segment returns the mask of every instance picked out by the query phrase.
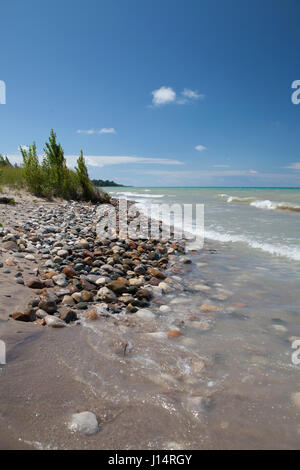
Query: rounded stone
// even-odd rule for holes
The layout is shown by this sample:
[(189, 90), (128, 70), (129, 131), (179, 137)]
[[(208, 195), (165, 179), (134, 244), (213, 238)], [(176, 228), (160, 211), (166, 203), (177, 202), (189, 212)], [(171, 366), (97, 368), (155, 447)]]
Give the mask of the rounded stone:
[(74, 432), (79, 432), (86, 435), (91, 435), (96, 433), (100, 430), (99, 429), (97, 418), (95, 414), (89, 411), (73, 414), (71, 422), (69, 424), (69, 429)]

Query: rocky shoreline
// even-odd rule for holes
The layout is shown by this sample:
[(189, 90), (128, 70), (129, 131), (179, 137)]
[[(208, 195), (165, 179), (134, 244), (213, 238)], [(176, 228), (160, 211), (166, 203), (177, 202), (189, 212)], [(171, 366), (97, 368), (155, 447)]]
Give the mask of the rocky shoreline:
[[(183, 264), (192, 262), (185, 255), (185, 241), (163, 240), (100, 239), (97, 235), (96, 228), (97, 219), (96, 214), (97, 206), (85, 203), (73, 202), (44, 202), (38, 201), (17, 203), (2, 210), (2, 225), (0, 229), (2, 274), (12, 276), (17, 288), (21, 284), (35, 292), (33, 299), (20, 310), (10, 312), (9, 316), (18, 321), (29, 322), (56, 328), (63, 327), (69, 324), (80, 324), (81, 319), (92, 321), (96, 320), (101, 316), (108, 316), (118, 313), (129, 314), (139, 312), (140, 316), (147, 316), (147, 309), (154, 298), (181, 287), (174, 279), (169, 278), (166, 269), (173, 274), (181, 274)], [(112, 205), (117, 206), (117, 200), (112, 200)]]

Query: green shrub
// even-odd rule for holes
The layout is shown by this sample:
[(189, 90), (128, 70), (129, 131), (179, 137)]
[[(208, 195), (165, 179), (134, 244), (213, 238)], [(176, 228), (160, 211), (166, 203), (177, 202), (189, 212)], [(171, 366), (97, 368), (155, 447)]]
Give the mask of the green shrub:
[(21, 147), (20, 149), (23, 159), (23, 167), (12, 166), (7, 157), (5, 159), (0, 153), (0, 184), (5, 184), (19, 188), (26, 185), (29, 191), (36, 196), (49, 199), (56, 197), (67, 199), (91, 201), (96, 203), (109, 202), (110, 196), (94, 186), (89, 178), (88, 172), (82, 150), (77, 161), (77, 166), (74, 171), (67, 168), (66, 161), (62, 147), (56, 140), (56, 135), (52, 129), (50, 133), (49, 141), (45, 145), (44, 151), (45, 153), (42, 164), (40, 164), (35, 142), (27, 150)]
[(45, 175), (40, 166), (36, 148), (35, 141), (31, 147), (30, 145), (28, 151), (21, 147), (20, 148), (21, 153), (23, 158), (24, 170), (24, 179), (29, 191), (38, 196), (40, 196), (43, 194), (43, 190)]

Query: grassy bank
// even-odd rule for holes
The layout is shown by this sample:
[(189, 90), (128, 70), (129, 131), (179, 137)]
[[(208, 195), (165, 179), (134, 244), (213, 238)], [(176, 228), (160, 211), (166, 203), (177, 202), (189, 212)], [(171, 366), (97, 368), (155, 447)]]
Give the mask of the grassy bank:
[(67, 167), (62, 146), (56, 140), (56, 135), (52, 129), (49, 138), (45, 145), (42, 162), (37, 154), (36, 144), (34, 142), (27, 150), (20, 146), (20, 150), (23, 158), (23, 164), (19, 166), (11, 164), (7, 157), (3, 157), (0, 153), (0, 189), (2, 193), (6, 186), (13, 189), (18, 190), (22, 188), (27, 190), (33, 195), (47, 199), (58, 198), (89, 201), (97, 203), (109, 202), (110, 196), (98, 188), (96, 188), (89, 177), (82, 150), (77, 160), (77, 165), (73, 171)]

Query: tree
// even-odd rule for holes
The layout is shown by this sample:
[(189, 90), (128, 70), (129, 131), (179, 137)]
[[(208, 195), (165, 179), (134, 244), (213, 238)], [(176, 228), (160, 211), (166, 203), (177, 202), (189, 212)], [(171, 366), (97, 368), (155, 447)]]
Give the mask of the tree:
[(7, 156), (4, 158), (2, 154), (0, 154), (0, 167), (12, 167), (12, 165), (9, 160)]
[(93, 197), (93, 189), (88, 175), (88, 171), (86, 165), (85, 160), (83, 156), (83, 152), (81, 149), (80, 156), (77, 160), (77, 167), (75, 168), (78, 178), (79, 183), (82, 189), (83, 194), (83, 198), (86, 200), (91, 200)]
[(23, 158), (24, 168), (24, 178), (29, 190), (34, 194), (38, 196), (43, 194), (43, 176), (42, 171), (40, 166), (36, 148), (36, 144), (35, 141), (31, 147), (30, 145), (28, 151), (23, 148), (25, 147), (19, 147)]
[(49, 187), (51, 187), (53, 191), (53, 196), (60, 196), (64, 189), (64, 181), (66, 174), (67, 169), (65, 160), (64, 156), (64, 152), (61, 145), (56, 142), (56, 135), (52, 128), (51, 130), (49, 140), (49, 142), (46, 142), (44, 150), (45, 154), (43, 161), (43, 167), (48, 176)]

